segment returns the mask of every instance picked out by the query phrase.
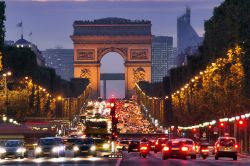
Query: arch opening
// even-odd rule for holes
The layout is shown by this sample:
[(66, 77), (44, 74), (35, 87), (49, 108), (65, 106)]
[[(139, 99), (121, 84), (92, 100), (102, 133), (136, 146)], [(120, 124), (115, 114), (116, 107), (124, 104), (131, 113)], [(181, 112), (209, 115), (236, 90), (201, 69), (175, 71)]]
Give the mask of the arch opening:
[(105, 99), (109, 99), (113, 95), (117, 98), (125, 98), (125, 80), (116, 80), (121, 78), (120, 77), (120, 76), (125, 73), (124, 62), (124, 57), (118, 53), (116, 52), (108, 52), (101, 57), (100, 62), (101, 66), (100, 71), (101, 76), (100, 85), (100, 95)]

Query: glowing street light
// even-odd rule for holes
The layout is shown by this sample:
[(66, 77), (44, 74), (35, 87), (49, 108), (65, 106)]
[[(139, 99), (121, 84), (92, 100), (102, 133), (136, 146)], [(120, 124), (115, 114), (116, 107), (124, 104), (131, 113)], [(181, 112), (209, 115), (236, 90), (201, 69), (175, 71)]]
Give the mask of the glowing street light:
[(60, 97), (59, 95), (57, 98), (58, 101), (61, 101), (62, 99), (61, 95)]
[(11, 117), (11, 119), (9, 119), (9, 122), (12, 123), (14, 121)]
[(5, 123), (7, 121), (7, 117), (5, 116), (4, 115), (2, 119)]

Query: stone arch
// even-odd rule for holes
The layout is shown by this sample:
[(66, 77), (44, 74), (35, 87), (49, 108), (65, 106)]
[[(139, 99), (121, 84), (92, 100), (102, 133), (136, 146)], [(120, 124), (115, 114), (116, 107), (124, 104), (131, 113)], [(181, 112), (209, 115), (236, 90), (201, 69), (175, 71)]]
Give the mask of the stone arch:
[(125, 62), (127, 61), (128, 57), (128, 52), (127, 50), (129, 49), (125, 48), (109, 47), (105, 47), (107, 48), (98, 48), (97, 53), (97, 58), (99, 62), (100, 62), (103, 57), (104, 56), (108, 53), (113, 52), (115, 52), (122, 56)]
[(152, 42), (151, 25), (151, 21), (139, 20), (131, 20), (119, 18), (106, 18), (90, 21), (75, 21), (73, 25), (74, 28), (73, 35), (70, 35), (74, 45), (74, 78), (84, 77), (88, 77), (91, 81), (90, 85), (92, 98), (97, 98), (100, 94), (100, 62), (103, 56), (110, 52), (115, 52), (121, 55), (124, 59), (125, 75), (125, 94), (126, 98), (130, 98), (134, 94), (135, 81), (142, 80), (151, 82), (151, 47)]

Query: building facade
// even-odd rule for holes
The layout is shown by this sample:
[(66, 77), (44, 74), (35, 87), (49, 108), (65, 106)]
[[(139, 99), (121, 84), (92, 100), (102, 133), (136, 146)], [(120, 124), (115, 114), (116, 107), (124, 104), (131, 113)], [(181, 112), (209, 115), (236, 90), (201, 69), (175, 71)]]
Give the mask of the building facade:
[(173, 37), (163, 36), (154, 36), (152, 42), (152, 82), (161, 82), (164, 76), (168, 75), (168, 71), (174, 66), (175, 62), (175, 58), (173, 52)]
[[(182, 65), (185, 64), (186, 58), (186, 51), (188, 47), (195, 48), (197, 48), (196, 51), (198, 50), (198, 46), (202, 44), (203, 38), (199, 36), (192, 26), (191, 25), (191, 10), (190, 8), (186, 8), (186, 13), (181, 16), (177, 18), (177, 51), (178, 55), (177, 62), (178, 65)], [(195, 51), (194, 49), (193, 51)]]
[(55, 69), (57, 74), (61, 76), (62, 78), (66, 80), (71, 80), (69, 79), (73, 78), (73, 67), (74, 57), (74, 53), (73, 49), (68, 49), (56, 48), (54, 49), (45, 49), (47, 50), (43, 51), (43, 55), (45, 59), (45, 65), (47, 66)]
[(43, 57), (41, 52), (36, 45), (30, 42), (23, 38), (23, 35), (21, 35), (21, 39), (17, 40), (14, 44), (14, 46), (16, 46), (18, 48), (29, 48), (35, 53), (36, 57), (37, 64), (40, 66), (44, 66), (45, 65), (45, 61)]

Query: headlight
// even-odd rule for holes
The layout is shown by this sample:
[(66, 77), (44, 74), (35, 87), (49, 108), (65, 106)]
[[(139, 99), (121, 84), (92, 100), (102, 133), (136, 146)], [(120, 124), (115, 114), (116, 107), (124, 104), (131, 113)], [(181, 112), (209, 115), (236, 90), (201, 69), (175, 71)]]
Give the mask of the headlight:
[(6, 153), (6, 152), (5, 148), (0, 148), (0, 154)]
[(19, 148), (15, 151), (18, 153), (25, 153), (26, 151), (26, 149), (22, 147)]
[(108, 143), (104, 143), (106, 144), (103, 144), (103, 148), (106, 149), (110, 148), (110, 145)]
[(59, 149), (59, 151), (64, 151), (65, 150), (65, 146), (60, 146)]
[(42, 152), (42, 151), (41, 147), (37, 147), (35, 150), (36, 155), (37, 154)]
[(60, 147), (53, 147), (52, 152), (54, 153), (58, 153), (60, 149)]
[(73, 151), (76, 151), (74, 152), (79, 151), (79, 147), (78, 146), (74, 146), (73, 149)]
[(91, 146), (90, 150), (93, 151), (97, 150), (96, 149), (96, 146)]

